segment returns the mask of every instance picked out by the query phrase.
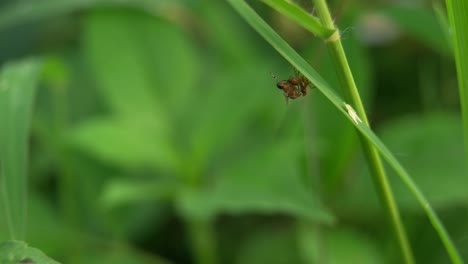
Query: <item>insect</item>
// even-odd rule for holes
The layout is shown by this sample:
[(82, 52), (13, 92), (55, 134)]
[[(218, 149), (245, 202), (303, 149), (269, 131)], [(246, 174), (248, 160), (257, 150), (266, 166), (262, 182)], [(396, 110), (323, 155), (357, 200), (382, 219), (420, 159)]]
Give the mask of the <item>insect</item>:
[(359, 117), (356, 112), (352, 107), (352, 106), (344, 102), (343, 101), (344, 106), (348, 113), (351, 119), (357, 124), (362, 123), (362, 121)]
[[(281, 80), (276, 83), (277, 88), (283, 90), (285, 99), (286, 99), (286, 103), (288, 103), (288, 99), (295, 99), (301, 96), (306, 96), (307, 94), (307, 88), (311, 83), (307, 78), (298, 71), (295, 68), (295, 75), (291, 76), (290, 76), (288, 80)], [(272, 77), (277, 80), (276, 76), (272, 74)]]

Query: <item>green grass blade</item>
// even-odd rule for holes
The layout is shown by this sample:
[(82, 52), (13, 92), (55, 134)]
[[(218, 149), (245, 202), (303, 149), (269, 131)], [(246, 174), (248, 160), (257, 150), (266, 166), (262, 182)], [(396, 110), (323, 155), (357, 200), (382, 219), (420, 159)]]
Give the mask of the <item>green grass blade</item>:
[(0, 161), (1, 168), (0, 175), (0, 208), (5, 209), (5, 216), (9, 225), (10, 235), (12, 239), (23, 239), (26, 220), (26, 205), (27, 195), (26, 186), (27, 150), (30, 120), (39, 64), (36, 60), (29, 60), (20, 62), (9, 63), (4, 66), (0, 73)]
[(437, 19), (442, 32), (444, 37), (444, 39), (447, 44), (447, 46), (450, 50), (451, 54), (453, 54), (453, 48), (451, 36), (450, 31), (450, 26), (448, 20), (447, 14), (445, 10), (445, 8), (440, 2), (434, 1), (432, 6), (433, 8), (434, 13)]
[(316, 86), (319, 91), (323, 93), (338, 110), (347, 117), (350, 121), (369, 142), (377, 148), (379, 152), (389, 164), (393, 168), (424, 210), (443, 243), (453, 263), (463, 263), (458, 252), (441, 222), (425, 197), (410, 177), (409, 175), (389, 150), (374, 133), (365, 125), (353, 121), (349, 114), (345, 110), (343, 100), (332, 90), (324, 79), (296, 52), (264, 21), (258, 15), (254, 10), (243, 1), (235, 0), (227, 0), (238, 13), (274, 48), (290, 63), (302, 73)]
[(0, 12), (0, 31), (10, 27), (27, 22), (33, 22), (44, 18), (66, 14), (78, 9), (89, 8), (95, 6), (100, 6), (104, 5), (109, 6), (114, 6), (131, 7), (152, 13), (156, 12), (162, 14), (170, 8), (171, 2), (170, 0), (161, 0), (157, 1), (147, 0), (69, 0), (65, 1), (61, 0), (48, 0), (40, 1), (28, 0), (15, 3), (2, 8)]
[(468, 2), (465, 0), (446, 0), (449, 20), (451, 27), (456, 65), (460, 97), (462, 114), (464, 126), (465, 152), (465, 156), (468, 162), (468, 77), (467, 79), (468, 73)]
[[(402, 261), (407, 264), (414, 264), (414, 259), (410, 244), (403, 224), (400, 215), (391, 187), (382, 162), (377, 150), (368, 140), (361, 135), (360, 140), (361, 146), (367, 162), (374, 183), (374, 187), (379, 196), (382, 206), (385, 210), (389, 221), (401, 252)], [(349, 115), (359, 115), (362, 119), (362, 123), (370, 127), (362, 100), (358, 90), (340, 38), (330, 38), (327, 42), (327, 48), (333, 59), (333, 63), (341, 86), (345, 93), (345, 97), (357, 110), (350, 109), (352, 107), (345, 104)], [(328, 27), (338, 30), (334, 24), (333, 20), (326, 2), (326, 0), (312, 0), (321, 22)], [(359, 119), (355, 116), (354, 120), (357, 124)]]
[(6, 241), (1, 243), (0, 244), (0, 260), (2, 264), (30, 263), (41, 264), (60, 264), (60, 263), (50, 258), (37, 248), (29, 247), (25, 242), (21, 241)]
[(293, 20), (298, 24), (319, 37), (325, 39), (332, 35), (334, 31), (323, 26), (317, 18), (308, 13), (302, 8), (295, 3), (283, 0), (261, 0), (271, 7), (287, 17)]

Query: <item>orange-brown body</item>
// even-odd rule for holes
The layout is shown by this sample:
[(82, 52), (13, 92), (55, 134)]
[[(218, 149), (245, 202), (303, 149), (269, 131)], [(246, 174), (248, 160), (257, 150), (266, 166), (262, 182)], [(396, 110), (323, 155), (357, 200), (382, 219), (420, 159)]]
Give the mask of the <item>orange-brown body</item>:
[[(283, 90), (286, 101), (287, 103), (289, 99), (295, 99), (298, 97), (302, 96), (306, 96), (307, 92), (307, 88), (310, 84), (310, 82), (305, 76), (301, 74), (296, 70), (296, 75), (292, 76), (287, 80), (282, 80), (277, 82), (276, 84), (277, 88)], [(274, 75), (272, 76), (276, 79)]]

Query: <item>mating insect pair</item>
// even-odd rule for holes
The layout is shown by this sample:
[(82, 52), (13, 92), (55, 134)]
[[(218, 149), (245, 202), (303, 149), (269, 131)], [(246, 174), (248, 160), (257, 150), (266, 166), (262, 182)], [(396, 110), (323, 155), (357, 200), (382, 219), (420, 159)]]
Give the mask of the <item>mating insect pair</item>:
[[(288, 103), (288, 99), (295, 99), (301, 96), (306, 96), (307, 94), (307, 87), (312, 84), (311, 83), (307, 78), (298, 71), (295, 68), (295, 75), (288, 78), (290, 79), (286, 80), (282, 80), (277, 82), (276, 84), (277, 88), (283, 90), (285, 99), (286, 99), (286, 103)], [(272, 77), (277, 80), (276, 76), (272, 74)], [(312, 89), (315, 86), (311, 86)]]

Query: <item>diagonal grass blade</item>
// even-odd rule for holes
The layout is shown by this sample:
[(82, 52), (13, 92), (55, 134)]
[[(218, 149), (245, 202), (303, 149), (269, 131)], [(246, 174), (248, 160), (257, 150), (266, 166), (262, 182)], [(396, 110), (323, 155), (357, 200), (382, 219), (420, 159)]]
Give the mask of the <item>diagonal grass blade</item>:
[(376, 147), (379, 152), (400, 177), (424, 210), (435, 230), (438, 234), (450, 257), (453, 263), (464, 263), (443, 225), (425, 197), (406, 171), (395, 157), (370, 128), (362, 123), (353, 121), (352, 114), (348, 112), (345, 106), (345, 102), (333, 91), (325, 80), (292, 48), (245, 2), (237, 0), (227, 0), (236, 11), (274, 48), (293, 66), (306, 76), (328, 99), (341, 113), (345, 115), (356, 128), (370, 143)]

